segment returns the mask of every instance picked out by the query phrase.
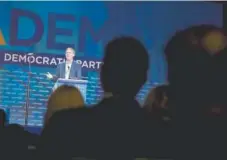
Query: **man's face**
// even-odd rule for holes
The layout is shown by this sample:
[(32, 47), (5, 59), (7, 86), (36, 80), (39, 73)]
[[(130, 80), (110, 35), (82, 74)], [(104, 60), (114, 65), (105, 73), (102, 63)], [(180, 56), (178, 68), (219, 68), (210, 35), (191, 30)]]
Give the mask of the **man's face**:
[(72, 61), (75, 55), (73, 50), (69, 48), (67, 49), (65, 55), (66, 53), (66, 60), (68, 61)]

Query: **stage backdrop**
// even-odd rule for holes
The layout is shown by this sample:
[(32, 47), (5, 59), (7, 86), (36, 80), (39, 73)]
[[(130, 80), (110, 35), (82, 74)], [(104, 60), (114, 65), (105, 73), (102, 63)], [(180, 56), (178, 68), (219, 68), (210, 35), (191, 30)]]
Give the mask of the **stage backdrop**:
[(222, 9), (221, 5), (207, 2), (0, 2), (0, 65), (1, 69), (0, 76), (0, 107), (10, 109), (10, 122), (24, 124), (25, 116), (24, 112), (25, 103), (28, 66), (28, 53), (34, 53), (30, 56), (32, 73), (31, 84), (31, 92), (29, 112), (29, 125), (41, 126), (43, 115), (46, 109), (46, 102), (49, 95), (54, 84), (46, 79), (44, 73), (48, 72), (55, 73), (56, 65), (63, 60), (65, 47), (72, 47), (76, 49), (76, 61), (83, 66), (83, 76), (88, 78), (88, 86), (86, 100), (86, 104), (95, 104), (101, 97), (102, 91), (100, 87), (98, 70), (100, 68), (104, 45), (110, 40), (115, 37), (125, 35), (135, 36), (142, 41), (148, 50), (151, 57), (150, 61), (149, 80), (138, 96), (139, 101), (143, 100), (148, 90), (155, 84), (161, 84), (166, 82), (166, 68), (165, 59), (163, 55), (163, 48), (166, 42), (175, 31), (179, 29), (183, 29), (191, 25), (200, 24), (214, 24), (220, 26), (222, 25)]

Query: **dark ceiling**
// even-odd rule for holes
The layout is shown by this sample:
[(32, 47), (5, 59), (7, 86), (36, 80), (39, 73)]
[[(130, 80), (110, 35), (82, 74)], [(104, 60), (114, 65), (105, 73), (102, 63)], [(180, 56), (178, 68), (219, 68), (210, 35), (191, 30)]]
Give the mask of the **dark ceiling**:
[(212, 1), (210, 2), (216, 3), (227, 4), (227, 2), (225, 1)]

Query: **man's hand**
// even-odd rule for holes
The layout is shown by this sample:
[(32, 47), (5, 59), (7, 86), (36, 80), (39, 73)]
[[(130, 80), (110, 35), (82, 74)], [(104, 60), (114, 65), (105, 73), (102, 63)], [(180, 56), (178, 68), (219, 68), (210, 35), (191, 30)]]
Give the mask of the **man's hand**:
[(53, 79), (53, 75), (48, 72), (47, 73), (46, 75), (48, 79)]

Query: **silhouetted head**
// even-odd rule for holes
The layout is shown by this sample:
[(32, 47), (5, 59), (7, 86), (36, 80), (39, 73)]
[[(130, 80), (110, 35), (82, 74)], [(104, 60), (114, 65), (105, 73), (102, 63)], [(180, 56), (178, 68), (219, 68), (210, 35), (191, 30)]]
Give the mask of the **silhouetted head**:
[(84, 106), (84, 100), (82, 95), (79, 89), (75, 87), (66, 85), (61, 85), (63, 86), (58, 87), (50, 96), (48, 100), (47, 106), (47, 110), (44, 119), (44, 123), (47, 124), (52, 115), (56, 112), (59, 111), (66, 109), (75, 108), (80, 108)]
[(103, 60), (103, 64), (101, 68), (101, 80), (102, 86), (105, 92), (109, 92), (114, 95), (135, 96), (147, 79), (147, 73), (149, 65), (149, 59), (147, 51), (141, 42), (134, 38), (130, 37), (121, 37), (113, 40), (108, 43), (105, 48), (105, 54)]
[(154, 121), (159, 120), (161, 120), (165, 122), (169, 121), (171, 119), (171, 115), (169, 110), (170, 110), (168, 106), (168, 85), (161, 85), (151, 89), (147, 96), (144, 104), (144, 108), (150, 115), (153, 119)]
[[(204, 108), (200, 108), (197, 106), (204, 106), (206, 110), (210, 105), (217, 105), (221, 106), (227, 104), (226, 100), (227, 90), (227, 69), (226, 71), (227, 63), (227, 42), (226, 33), (220, 28), (210, 25), (200, 25), (198, 26), (194, 26), (184, 30), (176, 33), (170, 40), (166, 46), (165, 51), (166, 56), (168, 64), (168, 76), (169, 82), (172, 87), (172, 92), (177, 93), (178, 99), (176, 100), (186, 104), (189, 103), (190, 107), (197, 103), (196, 109), (203, 109), (200, 111), (204, 112)], [(186, 109), (182, 107), (178, 107), (184, 110)]]
[(144, 104), (144, 108), (148, 111), (152, 111), (154, 109), (167, 109), (168, 105), (168, 85), (161, 85), (151, 89), (147, 96)]
[(177, 84), (180, 80), (182, 84), (188, 84), (192, 83), (193, 85), (197, 84), (201, 84), (205, 82), (212, 76), (211, 73), (214, 69), (214, 57), (218, 56), (220, 51), (224, 49), (226, 45), (226, 38), (222, 30), (217, 27), (210, 25), (200, 25), (198, 26), (194, 26), (178, 32), (170, 39), (165, 48), (165, 53), (167, 58), (168, 66), (168, 77), (170, 84)]

